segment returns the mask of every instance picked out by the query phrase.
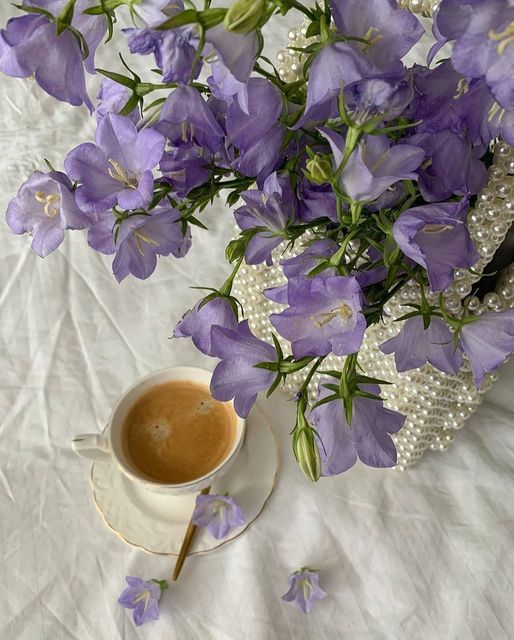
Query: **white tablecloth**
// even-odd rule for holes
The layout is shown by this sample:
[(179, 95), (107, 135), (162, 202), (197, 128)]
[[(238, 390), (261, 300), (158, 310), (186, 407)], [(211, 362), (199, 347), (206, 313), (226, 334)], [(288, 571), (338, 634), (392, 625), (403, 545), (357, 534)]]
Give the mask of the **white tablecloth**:
[[(211, 233), (195, 231), (195, 246), (185, 260), (162, 259), (154, 276), (145, 282), (129, 278), (119, 286), (111, 275), (110, 260), (88, 249), (83, 232), (71, 232), (58, 252), (42, 261), (29, 250), (29, 239), (11, 235), (5, 224), (0, 224), (2, 254), (0, 355), (1, 417), (0, 460), (0, 639), (5, 640), (108, 640), (144, 638), (155, 640), (264, 640), (281, 639), (502, 640), (514, 637), (513, 540), (514, 447), (512, 386), (514, 366), (504, 368), (502, 379), (447, 453), (427, 455), (419, 466), (405, 473), (375, 471), (360, 465), (342, 476), (310, 484), (293, 463), (288, 433), (293, 421), (293, 406), (278, 395), (262, 405), (282, 443), (282, 466), (276, 492), (265, 511), (245, 535), (216, 552), (190, 560), (181, 577), (162, 597), (160, 621), (135, 629), (130, 614), (116, 603), (127, 575), (168, 578), (173, 564), (169, 559), (147, 555), (124, 544), (105, 528), (93, 505), (89, 488), (89, 464), (72, 453), (69, 440), (79, 432), (101, 430), (119, 393), (140, 375), (174, 363), (212, 364), (187, 341), (168, 340), (174, 324), (199, 295), (190, 285), (218, 285), (227, 271), (223, 258), (223, 244), (231, 235), (232, 215), (218, 202), (207, 215)], [(85, 111), (51, 101), (34, 83), (1, 77), (0, 106), (0, 207), (1, 211), (31, 170), (43, 167), (43, 156), (60, 168), (65, 151), (92, 135), (95, 127)], [(329, 596), (307, 616), (279, 598), (287, 589), (287, 575), (304, 564), (321, 570), (321, 583)], [(16, 10), (6, 3), (0, 9), (1, 23)], [(101, 66), (112, 65), (114, 53), (100, 55)], [(284, 29), (276, 31), (275, 44), (284, 39)]]

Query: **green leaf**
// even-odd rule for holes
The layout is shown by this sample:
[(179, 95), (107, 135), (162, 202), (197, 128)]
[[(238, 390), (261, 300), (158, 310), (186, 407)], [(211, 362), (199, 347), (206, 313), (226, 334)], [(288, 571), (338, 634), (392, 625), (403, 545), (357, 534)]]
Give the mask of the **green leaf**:
[(319, 35), (320, 33), (320, 25), (319, 21), (315, 21), (310, 24), (308, 28), (306, 33), (306, 37), (308, 38)]
[(136, 82), (132, 79), (122, 75), (122, 74), (117, 73), (99, 68), (95, 70), (102, 75), (103, 75), (122, 85), (134, 90), (136, 86)]
[(57, 35), (59, 35), (68, 27), (66, 26), (71, 24), (73, 17), (76, 0), (69, 0), (59, 15), (57, 19)]
[(312, 410), (318, 407), (338, 399), (341, 397), (337, 394), (333, 394), (328, 396), (327, 396), (322, 399), (318, 401), (312, 406)]
[(199, 12), (193, 9), (188, 9), (172, 17), (157, 27), (155, 28), (158, 30), (165, 30), (174, 29), (188, 24), (195, 23), (199, 22)]
[(121, 117), (122, 116), (128, 116), (138, 105), (139, 101), (139, 97), (135, 94), (133, 94), (129, 99), (120, 112)]

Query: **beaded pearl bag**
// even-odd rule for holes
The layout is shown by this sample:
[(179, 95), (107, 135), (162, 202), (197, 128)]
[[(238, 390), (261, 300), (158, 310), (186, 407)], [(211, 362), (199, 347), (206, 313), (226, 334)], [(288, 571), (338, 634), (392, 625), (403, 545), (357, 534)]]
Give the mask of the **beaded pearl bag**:
[[(393, 437), (398, 451), (397, 470), (403, 470), (418, 461), (427, 450), (445, 451), (454, 439), (455, 431), (462, 427), (481, 402), (483, 395), (498, 377), (497, 373), (488, 374), (481, 388), (477, 390), (473, 382), (469, 364), (465, 358), (458, 375), (447, 375), (429, 365), (413, 371), (397, 373), (393, 356), (383, 355), (377, 347), (398, 333), (402, 323), (393, 321), (407, 312), (405, 303), (421, 303), (419, 286), (411, 280), (384, 306), (384, 321), (368, 328), (360, 351), (359, 362), (367, 374), (393, 383), (382, 388), (385, 405), (406, 415), (405, 426)], [(478, 196), (475, 209), (469, 212), (468, 227), (480, 257), (472, 271), (456, 269), (454, 282), (443, 295), (448, 312), (459, 313), (464, 300), (471, 312), (478, 315), (486, 311), (499, 311), (514, 307), (514, 263), (506, 268), (496, 280), (496, 289), (479, 298), (471, 294), (474, 286), (504, 240), (514, 220), (514, 148), (502, 142), (495, 144), (493, 163), (489, 170), (489, 182)], [(252, 330), (263, 339), (271, 341), (270, 313), (282, 311), (283, 307), (262, 296), (263, 289), (284, 284), (286, 280), (276, 262), (282, 258), (289, 258), (301, 251), (301, 246), (295, 246), (294, 253), (275, 251), (274, 266), (257, 265), (241, 267), (233, 292), (242, 302)], [(288, 46), (278, 53), (279, 72), (283, 80), (290, 82), (299, 80), (302, 60), (297, 49), (309, 43), (305, 36), (306, 27), (290, 30)], [(398, 5), (429, 17), (438, 4), (438, 0), (399, 0)], [(288, 377), (284, 388), (292, 397), (302, 383), (305, 374), (301, 371)], [(344, 359), (330, 354), (326, 361), (327, 369), (340, 368)], [(310, 387), (311, 400), (315, 397), (318, 379), (315, 375)], [(289, 347), (286, 341), (281, 340), (285, 352)]]

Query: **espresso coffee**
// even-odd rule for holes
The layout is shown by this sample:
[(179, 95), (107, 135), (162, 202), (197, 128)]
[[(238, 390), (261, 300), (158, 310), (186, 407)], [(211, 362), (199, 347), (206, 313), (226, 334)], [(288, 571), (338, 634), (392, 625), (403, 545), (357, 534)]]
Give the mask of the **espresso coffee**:
[(207, 386), (187, 381), (172, 381), (151, 387), (130, 409), (123, 425), (121, 436), (125, 455), (141, 475), (153, 481), (169, 484), (180, 484), (200, 478), (216, 468), (227, 456), (232, 448), (236, 432), (236, 416), (230, 404), (217, 401), (212, 398)]

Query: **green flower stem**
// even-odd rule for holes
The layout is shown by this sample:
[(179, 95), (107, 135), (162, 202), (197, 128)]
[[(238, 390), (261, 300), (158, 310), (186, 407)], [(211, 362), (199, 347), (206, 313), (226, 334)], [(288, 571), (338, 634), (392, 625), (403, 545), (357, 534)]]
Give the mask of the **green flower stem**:
[(231, 293), (233, 282), (240, 268), (244, 258), (244, 255), (238, 259), (234, 268), (229, 276), (220, 289), (219, 292), (222, 296), (229, 296)]

